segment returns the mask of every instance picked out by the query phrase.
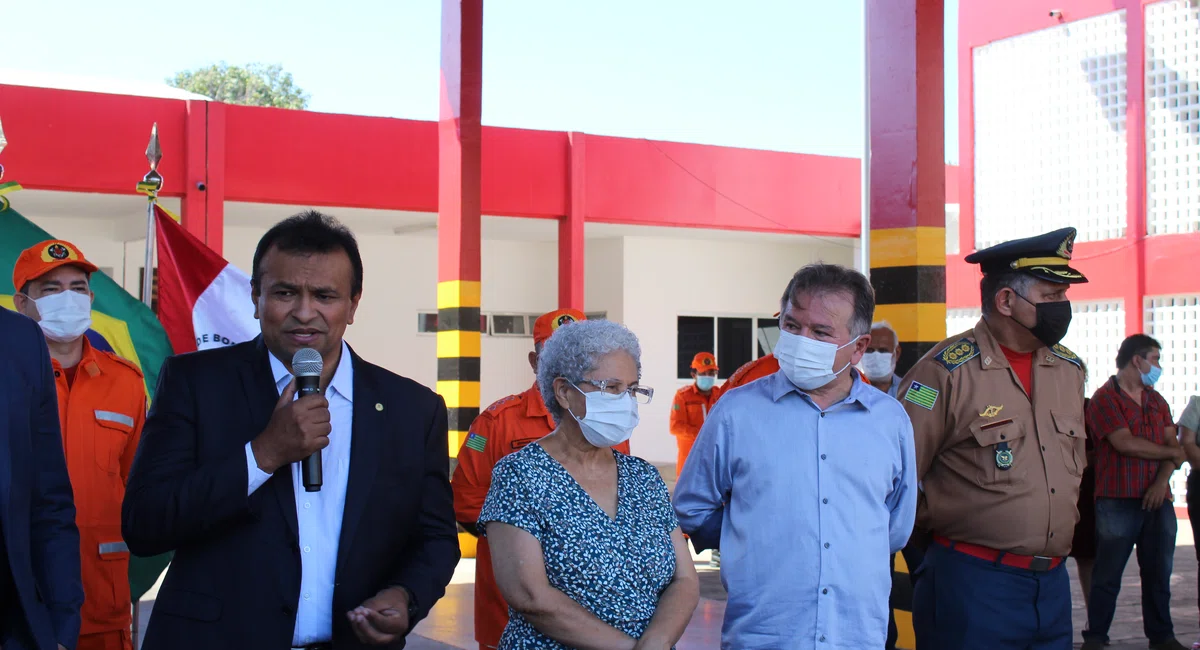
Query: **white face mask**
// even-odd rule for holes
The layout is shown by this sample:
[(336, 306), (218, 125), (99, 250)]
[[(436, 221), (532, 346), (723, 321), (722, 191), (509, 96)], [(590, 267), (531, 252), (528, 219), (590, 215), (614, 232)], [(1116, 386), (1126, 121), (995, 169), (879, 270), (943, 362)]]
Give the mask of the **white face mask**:
[(861, 361), (863, 370), (869, 380), (876, 381), (882, 380), (889, 377), (893, 374), (895, 367), (895, 358), (894, 353), (888, 352), (866, 352)]
[(629, 440), (635, 427), (639, 424), (638, 404), (628, 392), (617, 395), (598, 390), (593, 392), (585, 393), (577, 386), (570, 384), (585, 396), (586, 404), (586, 414), (581, 420), (569, 408), (568, 411), (579, 424), (585, 439), (594, 446), (602, 448), (615, 446)]
[(774, 353), (785, 375), (790, 381), (803, 390), (815, 390), (830, 383), (849, 366), (849, 362), (837, 371), (832, 370), (837, 351), (854, 344), (861, 337), (857, 337), (846, 344), (841, 346), (794, 334), (781, 329)]
[(48, 339), (58, 342), (69, 342), (77, 339), (84, 334), (91, 324), (91, 298), (89, 294), (72, 291), (64, 291), (46, 296), (33, 301), (40, 317), (39, 325)]

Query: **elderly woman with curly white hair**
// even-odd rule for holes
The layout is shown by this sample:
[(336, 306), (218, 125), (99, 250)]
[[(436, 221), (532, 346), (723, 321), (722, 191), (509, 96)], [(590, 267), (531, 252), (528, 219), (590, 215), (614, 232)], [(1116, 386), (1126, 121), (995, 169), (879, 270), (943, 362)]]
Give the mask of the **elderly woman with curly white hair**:
[(638, 403), (649, 403), (654, 390), (640, 385), (640, 348), (637, 338), (627, 328), (610, 321), (583, 321), (558, 329), (539, 354), (537, 385), (558, 428), (544, 438), (498, 461), (478, 525), (489, 541), (496, 581), (511, 610), (499, 647), (503, 650), (535, 648), (669, 649), (680, 639), (699, 600), (698, 578), (670, 502), (666, 486), (656, 469), (646, 461), (614, 451), (612, 447), (628, 439), (638, 423)]

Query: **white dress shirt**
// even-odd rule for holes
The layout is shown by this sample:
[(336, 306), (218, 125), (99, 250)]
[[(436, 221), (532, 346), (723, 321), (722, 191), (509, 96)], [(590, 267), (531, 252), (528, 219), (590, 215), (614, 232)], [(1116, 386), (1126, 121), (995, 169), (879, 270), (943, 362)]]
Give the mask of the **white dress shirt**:
[[(296, 506), (302, 572), (300, 595), (296, 612), (292, 646), (332, 641), (332, 615), (336, 566), (350, 460), (353, 417), (353, 368), (349, 347), (343, 342), (339, 363), (325, 393), (331, 416), (330, 444), (321, 452), (323, 479), (320, 492), (305, 492), (302, 482), (301, 463), (293, 463), (291, 467)], [(272, 476), (259, 469), (250, 444), (245, 449), (248, 471), (248, 494), (252, 494)], [(292, 378), (284, 365), (272, 354), (268, 354), (277, 390), (281, 393)]]

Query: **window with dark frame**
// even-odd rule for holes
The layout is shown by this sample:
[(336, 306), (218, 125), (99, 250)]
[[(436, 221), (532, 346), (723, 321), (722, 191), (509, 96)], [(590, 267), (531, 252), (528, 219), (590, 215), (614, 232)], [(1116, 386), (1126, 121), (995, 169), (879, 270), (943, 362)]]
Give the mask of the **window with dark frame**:
[(679, 316), (677, 320), (677, 357), (678, 363), (677, 376), (680, 380), (690, 378), (690, 370), (691, 361), (698, 352), (712, 352), (714, 348), (714, 318), (709, 317)]

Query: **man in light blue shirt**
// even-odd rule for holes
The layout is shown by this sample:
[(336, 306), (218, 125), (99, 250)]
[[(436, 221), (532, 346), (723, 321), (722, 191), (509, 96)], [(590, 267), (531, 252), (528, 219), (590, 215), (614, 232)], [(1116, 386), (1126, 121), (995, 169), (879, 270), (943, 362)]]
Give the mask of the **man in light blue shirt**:
[(774, 352), (782, 365), (779, 373), (730, 391), (719, 400), (700, 433), (676, 487), (675, 506), (681, 525), (698, 549), (720, 546), (723, 561), (722, 580), (728, 593), (722, 641), (723, 649), (853, 649), (885, 647), (889, 615), (890, 555), (904, 547), (914, 526), (917, 495), (913, 430), (900, 403), (865, 384), (854, 369), (868, 344), (875, 297), (864, 275), (837, 265), (813, 264), (795, 273), (781, 301), (780, 338)]

